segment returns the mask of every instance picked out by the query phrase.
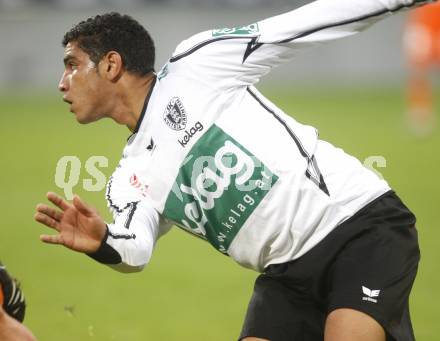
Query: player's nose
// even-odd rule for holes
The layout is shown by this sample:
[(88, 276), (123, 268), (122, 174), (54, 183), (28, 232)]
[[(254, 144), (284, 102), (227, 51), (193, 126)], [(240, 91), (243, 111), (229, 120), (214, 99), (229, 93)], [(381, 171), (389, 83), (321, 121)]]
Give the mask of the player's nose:
[(64, 72), (58, 84), (58, 90), (62, 92), (66, 92), (68, 89), (68, 85), (66, 79), (66, 75)]

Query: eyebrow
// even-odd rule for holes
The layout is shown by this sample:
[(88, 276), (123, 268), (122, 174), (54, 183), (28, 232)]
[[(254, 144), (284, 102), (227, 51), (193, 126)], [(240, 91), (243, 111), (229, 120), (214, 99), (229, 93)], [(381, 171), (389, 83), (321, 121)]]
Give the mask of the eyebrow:
[(77, 58), (71, 55), (68, 55), (63, 58), (64, 65), (67, 65), (67, 63), (73, 60), (77, 60), (75, 59)]

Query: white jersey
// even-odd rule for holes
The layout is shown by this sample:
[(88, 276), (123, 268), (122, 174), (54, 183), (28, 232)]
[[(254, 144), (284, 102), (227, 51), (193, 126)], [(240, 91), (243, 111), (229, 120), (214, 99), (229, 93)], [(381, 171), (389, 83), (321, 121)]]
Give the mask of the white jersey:
[(291, 59), (297, 50), (312, 44), (355, 34), (389, 13), (415, 4), (414, 0), (319, 0), (296, 10), (243, 27), (218, 29), (200, 33), (182, 42), (160, 72), (148, 97), (136, 130), (127, 143), (121, 160), (108, 185), (106, 195), (115, 220), (108, 227), (106, 243), (120, 255), (121, 263), (112, 266), (119, 271), (137, 271), (147, 264), (157, 239), (175, 225), (205, 240), (243, 266), (261, 271), (270, 264), (287, 262), (300, 257), (312, 248), (334, 229), (370, 202), (390, 189), (387, 183), (343, 151), (320, 139), (315, 128), (297, 122), (259, 93), (253, 86), (274, 67)]

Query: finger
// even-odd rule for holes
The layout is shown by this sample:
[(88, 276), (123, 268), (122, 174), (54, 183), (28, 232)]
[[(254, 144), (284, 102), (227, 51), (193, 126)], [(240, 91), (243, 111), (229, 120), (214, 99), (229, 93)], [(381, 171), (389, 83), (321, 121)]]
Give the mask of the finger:
[(63, 217), (63, 213), (55, 209), (44, 204), (38, 204), (36, 208), (37, 212), (42, 213), (50, 217), (59, 222), (62, 218)]
[(75, 195), (73, 199), (73, 204), (76, 209), (83, 214), (88, 217), (89, 217), (95, 214), (92, 208), (82, 201), (78, 195)]
[(64, 211), (71, 207), (71, 205), (65, 200), (63, 198), (52, 192), (48, 192), (47, 194), (47, 198), (55, 205)]
[(43, 213), (42, 213), (39, 212), (34, 215), (34, 219), (38, 222), (46, 226), (54, 229), (58, 231), (59, 231), (59, 223), (54, 219), (50, 217)]
[(63, 245), (63, 240), (60, 235), (40, 235), (40, 239), (42, 242), (50, 244), (54, 244)]

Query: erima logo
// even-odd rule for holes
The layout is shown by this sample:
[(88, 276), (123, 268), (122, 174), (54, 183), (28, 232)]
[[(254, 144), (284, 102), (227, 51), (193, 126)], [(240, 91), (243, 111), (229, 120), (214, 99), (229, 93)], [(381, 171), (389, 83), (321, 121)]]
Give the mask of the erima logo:
[(380, 290), (372, 290), (366, 287), (362, 286), (362, 290), (364, 295), (367, 295), (362, 298), (365, 301), (369, 301), (375, 303), (379, 302), (378, 301), (378, 300), (373, 297), (378, 297), (380, 294)]
[(178, 97), (173, 97), (168, 104), (164, 113), (164, 121), (171, 129), (176, 130), (181, 130), (185, 128), (187, 123), (187, 115), (184, 107), (182, 103)]
[(154, 151), (154, 150), (156, 146), (152, 138), (150, 140), (150, 144), (145, 148), (150, 151)]
[(185, 131), (185, 134), (186, 133), (182, 139), (183, 140), (177, 140), (184, 149), (188, 143), (194, 135), (198, 132), (202, 131), (204, 128), (202, 124), (198, 121), (195, 125), (188, 130)]

